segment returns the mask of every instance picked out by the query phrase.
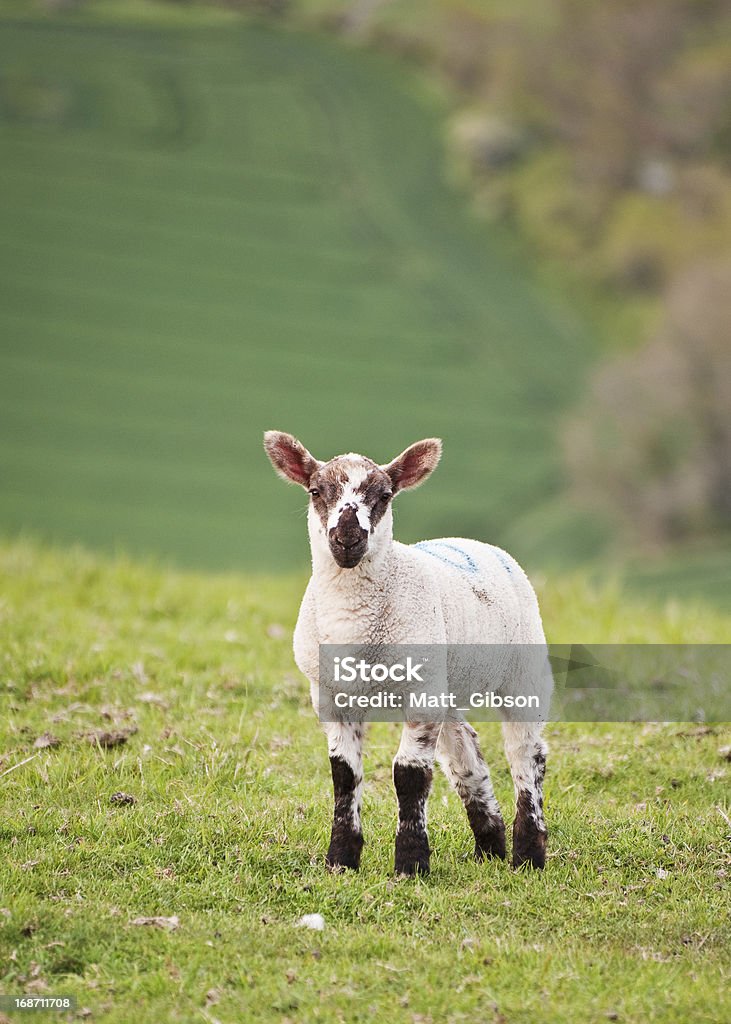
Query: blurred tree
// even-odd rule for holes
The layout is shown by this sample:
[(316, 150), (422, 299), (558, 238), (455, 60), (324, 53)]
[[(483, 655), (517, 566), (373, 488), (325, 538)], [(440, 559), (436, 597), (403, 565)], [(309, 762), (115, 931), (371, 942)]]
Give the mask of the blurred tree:
[(567, 426), (564, 437), (567, 465), (578, 497), (622, 519), (632, 535), (653, 545), (716, 529), (731, 527), (731, 351), (727, 329), (731, 318), (731, 265), (706, 265), (684, 272), (668, 289), (663, 323), (656, 336), (644, 347), (601, 366), (595, 373), (586, 399)]
[[(456, 152), (456, 167), (470, 174), (486, 211), (511, 217), (545, 257), (571, 258), (582, 275), (625, 292), (659, 293), (675, 272), (703, 258), (716, 257), (731, 230), (731, 183), (728, 172), (731, 141), (731, 40), (727, 28), (727, 5), (713, 0), (618, 0), (609, 4), (594, 0), (546, 0), (530, 19), (522, 8), (506, 11), (491, 4), (445, 4), (446, 29), (439, 51), (439, 66), (457, 88), (470, 96), (470, 108), (456, 114), (450, 139)], [(495, 161), (493, 152), (504, 153), (506, 139), (521, 141), (508, 150), (510, 160)], [(697, 202), (700, 191), (708, 200), (705, 204)]]

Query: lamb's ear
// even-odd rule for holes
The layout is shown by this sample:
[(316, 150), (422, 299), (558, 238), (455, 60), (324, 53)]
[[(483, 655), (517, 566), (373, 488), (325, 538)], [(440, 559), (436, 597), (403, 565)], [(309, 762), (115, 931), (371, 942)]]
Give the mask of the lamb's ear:
[(415, 443), (405, 450), (390, 463), (382, 467), (391, 479), (394, 493), (398, 491), (415, 487), (422, 483), (436, 467), (440, 459), (442, 450), (442, 441), (437, 438), (430, 438)]
[(266, 431), (264, 435), (264, 448), (276, 472), (284, 479), (307, 487), (312, 474), (322, 465), (295, 437), (287, 433), (276, 431)]

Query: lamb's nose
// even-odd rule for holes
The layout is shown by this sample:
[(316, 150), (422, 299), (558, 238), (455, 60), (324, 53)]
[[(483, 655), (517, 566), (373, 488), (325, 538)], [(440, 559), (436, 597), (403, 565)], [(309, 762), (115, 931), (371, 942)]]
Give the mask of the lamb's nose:
[(357, 546), (360, 542), (360, 538), (342, 537), (337, 534), (332, 535), (335, 543), (339, 546), (347, 550)]

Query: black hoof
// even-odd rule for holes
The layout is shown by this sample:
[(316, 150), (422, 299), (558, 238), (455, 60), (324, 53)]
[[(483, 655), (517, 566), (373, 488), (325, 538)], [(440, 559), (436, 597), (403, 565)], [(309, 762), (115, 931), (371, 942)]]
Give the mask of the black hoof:
[(361, 853), (364, 843), (362, 833), (349, 833), (345, 835), (333, 836), (325, 859), (327, 868), (333, 871), (337, 871), (347, 869), (358, 870), (360, 865)]
[(534, 831), (527, 833), (515, 832), (513, 840), (513, 853), (512, 864), (515, 869), (525, 865), (538, 869), (543, 869), (545, 865), (547, 840), (547, 832)]
[(505, 826), (501, 819), (491, 823), (488, 827), (475, 831), (475, 859), (479, 861), (491, 858), (506, 859), (506, 847)]
[(496, 837), (490, 840), (476, 839), (474, 855), (477, 861), (483, 861), (487, 859), (499, 859), (504, 860), (506, 857), (506, 851), (505, 836), (503, 835), (501, 839)]
[(430, 862), (428, 857), (416, 861), (396, 860), (395, 865), (395, 874), (400, 877), (409, 878), (420, 876), (427, 876), (430, 872)]
[(430, 874), (430, 850), (426, 833), (423, 833), (406, 833), (397, 835), (395, 857), (395, 874), (410, 877)]

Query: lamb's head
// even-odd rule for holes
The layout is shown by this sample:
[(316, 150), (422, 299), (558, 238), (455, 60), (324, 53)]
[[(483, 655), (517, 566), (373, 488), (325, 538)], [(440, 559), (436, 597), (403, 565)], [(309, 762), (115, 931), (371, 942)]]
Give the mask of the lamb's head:
[(414, 443), (387, 465), (379, 465), (367, 457), (352, 453), (338, 456), (326, 462), (317, 459), (292, 435), (276, 431), (266, 431), (263, 446), (277, 473), (286, 480), (299, 484), (310, 493), (308, 525), (313, 558), (331, 557), (341, 569), (352, 569), (365, 559), (375, 559), (391, 545), (393, 526), (391, 500), (398, 492), (418, 486), (435, 469), (441, 454), (441, 440), (433, 438)]

